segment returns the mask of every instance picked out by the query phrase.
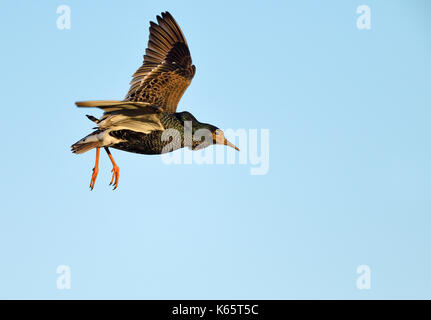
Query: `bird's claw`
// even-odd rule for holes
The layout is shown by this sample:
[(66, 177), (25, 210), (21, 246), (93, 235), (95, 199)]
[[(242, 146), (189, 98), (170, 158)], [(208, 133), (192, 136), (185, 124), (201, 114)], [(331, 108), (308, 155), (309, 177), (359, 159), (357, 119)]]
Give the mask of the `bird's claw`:
[(90, 190), (93, 190), (95, 183), (98, 173), (98, 169), (99, 168), (95, 167), (94, 166), (93, 171), (90, 183)]
[(115, 165), (111, 171), (113, 173), (111, 181), (109, 185), (110, 185), (114, 186), (113, 190), (114, 190), (118, 187), (119, 179), (119, 167)]

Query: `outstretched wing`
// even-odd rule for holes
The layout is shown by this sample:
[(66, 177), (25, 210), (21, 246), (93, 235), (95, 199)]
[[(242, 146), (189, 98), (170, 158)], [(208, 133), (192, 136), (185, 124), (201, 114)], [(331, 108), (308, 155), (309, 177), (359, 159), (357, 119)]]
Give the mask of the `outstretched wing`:
[(187, 88), (190, 84), (195, 73), (195, 66), (193, 65), (188, 46), (184, 36), (179, 26), (169, 12), (164, 12), (161, 17), (157, 16), (158, 24), (150, 21), (150, 33), (148, 47), (144, 56), (144, 61), (142, 66), (134, 73), (130, 88), (125, 100), (150, 103), (163, 108), (167, 112), (175, 112), (179, 101)]

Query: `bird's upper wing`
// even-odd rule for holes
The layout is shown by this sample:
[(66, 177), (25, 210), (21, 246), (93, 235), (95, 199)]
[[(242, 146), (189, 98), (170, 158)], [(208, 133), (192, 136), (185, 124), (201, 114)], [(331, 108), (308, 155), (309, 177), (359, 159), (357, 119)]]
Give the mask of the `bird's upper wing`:
[(193, 65), (188, 46), (184, 36), (179, 26), (169, 12), (164, 12), (161, 17), (157, 16), (158, 24), (150, 22), (148, 47), (145, 52), (143, 65), (134, 73), (130, 88), (125, 100), (130, 101), (147, 102), (163, 108), (167, 112), (175, 112), (179, 101), (187, 88), (190, 84), (195, 73), (195, 66)]

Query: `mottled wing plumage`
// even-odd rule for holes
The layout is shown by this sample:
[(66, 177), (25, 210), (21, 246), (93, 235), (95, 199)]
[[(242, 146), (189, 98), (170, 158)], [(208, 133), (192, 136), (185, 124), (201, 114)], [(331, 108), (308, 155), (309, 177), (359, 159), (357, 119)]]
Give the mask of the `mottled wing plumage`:
[(131, 82), (131, 87), (125, 99), (127, 101), (147, 102), (163, 108), (167, 112), (175, 112), (179, 101), (187, 88), (190, 84), (195, 73), (195, 70), (185, 38), (180, 28), (170, 13), (166, 12), (157, 17), (158, 24), (150, 21), (150, 33), (148, 45), (144, 59), (143, 65), (136, 71)]

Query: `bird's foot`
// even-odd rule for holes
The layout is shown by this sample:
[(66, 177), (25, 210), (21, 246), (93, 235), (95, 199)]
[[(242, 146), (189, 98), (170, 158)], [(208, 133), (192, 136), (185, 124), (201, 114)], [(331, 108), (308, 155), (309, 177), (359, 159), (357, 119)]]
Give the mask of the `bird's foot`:
[(93, 169), (93, 171), (90, 184), (90, 189), (93, 190), (95, 183), (98, 173), (98, 168), (96, 165)]
[(112, 170), (110, 171), (113, 172), (113, 173), (111, 181), (109, 185), (110, 185), (114, 186), (113, 190), (114, 190), (118, 187), (119, 177), (119, 167), (116, 165), (114, 165)]

